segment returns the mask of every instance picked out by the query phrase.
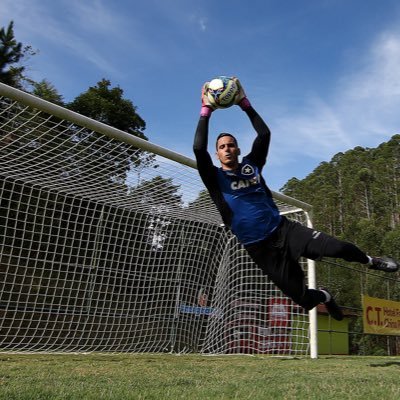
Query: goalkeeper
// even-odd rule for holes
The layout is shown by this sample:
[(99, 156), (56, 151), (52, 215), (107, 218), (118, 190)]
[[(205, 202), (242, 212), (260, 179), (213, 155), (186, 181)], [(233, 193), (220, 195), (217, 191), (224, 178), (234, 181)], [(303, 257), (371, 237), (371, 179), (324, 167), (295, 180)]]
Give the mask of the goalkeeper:
[(392, 272), (399, 270), (398, 262), (388, 257), (370, 257), (353, 244), (339, 240), (322, 232), (317, 231), (281, 216), (270, 191), (261, 174), (268, 153), (271, 133), (268, 127), (252, 106), (245, 94), (238, 79), (234, 78), (240, 89), (235, 102), (247, 115), (257, 135), (250, 151), (239, 163), (240, 149), (234, 136), (229, 133), (221, 133), (216, 139), (216, 156), (220, 163), (220, 168), (215, 167), (207, 150), (208, 141), (209, 121), (214, 109), (207, 98), (208, 82), (204, 84), (202, 91), (202, 106), (194, 140), (193, 148), (199, 173), (221, 215), (225, 225), (229, 227), (243, 245), (254, 262), (275, 284), (282, 292), (306, 310), (310, 310), (320, 303), (324, 303), (329, 314), (336, 320), (343, 320), (343, 314), (330, 292), (326, 288), (311, 289), (306, 286), (304, 273), (298, 261), (301, 256), (314, 260), (324, 257), (341, 258), (350, 262), (356, 262), (368, 265), (370, 269)]

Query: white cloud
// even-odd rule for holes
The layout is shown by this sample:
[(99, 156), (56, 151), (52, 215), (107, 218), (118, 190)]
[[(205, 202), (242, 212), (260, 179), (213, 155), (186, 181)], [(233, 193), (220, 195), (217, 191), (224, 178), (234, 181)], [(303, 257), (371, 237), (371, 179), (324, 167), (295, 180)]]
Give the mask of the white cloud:
[(198, 22), (200, 27), (201, 31), (206, 31), (207, 27), (207, 19), (205, 18), (199, 18)]
[(365, 67), (358, 75), (346, 77), (343, 84), (350, 83), (349, 88), (346, 94), (348, 98), (357, 101), (368, 101), (377, 97), (386, 104), (390, 104), (392, 100), (398, 101), (400, 94), (400, 33), (389, 32), (381, 35), (372, 48), (365, 61)]
[[(110, 61), (102, 53), (102, 45), (101, 34), (110, 34), (110, 30), (118, 30), (118, 19), (102, 6), (102, 2), (98, 0), (83, 4), (79, 1), (59, 2), (57, 9), (57, 13), (51, 14), (49, 9), (39, 1), (31, 0), (3, 0), (1, 9), (2, 21), (3, 26), (9, 21), (17, 18), (14, 25), (14, 30), (17, 40), (27, 44), (31, 44), (34, 49), (42, 47), (41, 43), (46, 42), (59, 49), (67, 49), (71, 56), (94, 64), (98, 69), (112, 73), (117, 72)], [(98, 35), (98, 46), (93, 45), (93, 36), (85, 36), (85, 30)], [(68, 58), (67, 53), (64, 58)]]
[[(352, 74), (343, 78), (341, 83), (342, 95), (345, 107), (341, 107), (343, 114), (347, 117), (349, 126), (354, 129), (358, 129), (361, 141), (365, 136), (380, 137), (388, 136), (400, 131), (400, 119), (399, 115), (400, 101), (400, 32), (388, 32), (380, 35), (363, 61), (363, 65), (358, 74)], [(350, 113), (354, 116), (350, 121)]]
[(304, 113), (278, 119), (273, 122), (274, 139), (278, 144), (278, 148), (284, 149), (285, 153), (298, 152), (311, 157), (319, 158), (331, 154), (333, 148), (347, 148), (351, 146), (352, 142), (346, 134), (343, 128), (341, 119), (335, 109), (321, 99), (316, 97), (308, 100)]
[(322, 95), (308, 98), (301, 112), (294, 110), (283, 117), (272, 121), (276, 150), (281, 148), (282, 155), (278, 154), (272, 158), (274, 163), (280, 164), (297, 154), (306, 155), (318, 160), (329, 160), (336, 152), (345, 151), (355, 146), (374, 147), (384, 141), (389, 140), (392, 135), (400, 132), (400, 32), (394, 31), (384, 33), (377, 38), (365, 55), (359, 58), (355, 65), (348, 65), (348, 69), (354, 72), (344, 74), (337, 83), (335, 91), (327, 94), (323, 101)]
[(86, 29), (94, 33), (104, 33), (108, 35), (115, 34), (119, 30), (121, 21), (120, 18), (111, 11), (108, 3), (98, 0), (84, 1), (77, 0), (73, 1), (69, 1), (68, 5), (74, 21), (78, 24), (81, 29)]

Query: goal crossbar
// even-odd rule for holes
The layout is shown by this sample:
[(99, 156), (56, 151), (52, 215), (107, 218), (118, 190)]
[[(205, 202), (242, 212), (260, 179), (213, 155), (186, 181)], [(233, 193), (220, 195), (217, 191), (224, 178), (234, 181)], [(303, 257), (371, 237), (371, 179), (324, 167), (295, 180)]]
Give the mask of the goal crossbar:
[[(196, 161), (181, 154), (135, 136), (98, 121), (92, 119), (83, 115), (60, 106), (4, 84), (0, 82), (0, 94), (32, 108), (38, 108), (42, 111), (60, 118), (64, 120), (70, 121), (107, 136), (122, 141), (126, 143), (190, 167), (197, 169)], [(312, 210), (312, 205), (275, 191), (271, 191), (275, 199), (304, 211), (309, 212)]]

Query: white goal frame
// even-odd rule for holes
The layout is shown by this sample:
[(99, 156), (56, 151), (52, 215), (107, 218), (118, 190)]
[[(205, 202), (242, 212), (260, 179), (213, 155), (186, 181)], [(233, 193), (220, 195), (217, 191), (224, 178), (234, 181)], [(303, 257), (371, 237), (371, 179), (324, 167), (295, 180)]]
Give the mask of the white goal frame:
[[(188, 173), (183, 172), (179, 185), (191, 185), (199, 190), (205, 189), (199, 181), (193, 182), (193, 176), (192, 172), (196, 167), (196, 162), (192, 159), (180, 154), (69, 110), (19, 90), (0, 83), (0, 99), (6, 100), (0, 107), (5, 108), (4, 104), (10, 103), (10, 110), (17, 105), (21, 110), (21, 116), (25, 111), (33, 115), (32, 119), (24, 123), (18, 122), (18, 131), (28, 131), (30, 122), (35, 120), (35, 129), (43, 129), (43, 138), (50, 134), (52, 129), (57, 129), (62, 126), (68, 125), (70, 129), (83, 128), (96, 134), (127, 145), (152, 155), (159, 165), (178, 164), (187, 167)], [(28, 332), (33, 321), (24, 321), (25, 312), (20, 310), (14, 311), (7, 301), (3, 299), (0, 304), (0, 313), (3, 318), (3, 324), (7, 319), (7, 312), (13, 313), (19, 322), (9, 321), (3, 326), (0, 321), (0, 327), (9, 331), (0, 337), (0, 351), (132, 351), (132, 347), (127, 344), (123, 346), (114, 346), (111, 342), (117, 339), (107, 338), (107, 333), (100, 330), (96, 331), (96, 343), (105, 343), (105, 345), (84, 345), (91, 342), (90, 329), (82, 331), (78, 344), (71, 339), (64, 337), (67, 325), (73, 337), (74, 324), (72, 320), (64, 320), (63, 329), (57, 331), (57, 325), (49, 320), (41, 323), (52, 327), (50, 334), (40, 326), (40, 331), (45, 337), (41, 338), (40, 344), (36, 343), (35, 338), (29, 335), (18, 342), (10, 341), (10, 335), (14, 335), (19, 330)], [(181, 328), (189, 330), (184, 334), (188, 337), (193, 335), (194, 341), (198, 340), (199, 334), (202, 338), (202, 344), (198, 346), (198, 351), (204, 353), (221, 353), (228, 352), (226, 332), (220, 333), (221, 327), (219, 323), (223, 307), (226, 315), (227, 305), (217, 306), (218, 290), (223, 291), (217, 288), (214, 294), (214, 301), (212, 305), (207, 304), (207, 293), (200, 290), (198, 294), (198, 304), (195, 306), (177, 301), (173, 312), (174, 320), (178, 321), (178, 317), (188, 316), (188, 327)], [(242, 253), (241, 246), (237, 244), (234, 237), (221, 228), (218, 215), (212, 203), (208, 201), (204, 213), (193, 208), (189, 210), (178, 210), (174, 218), (182, 221), (200, 218), (204, 218), (208, 230), (205, 235), (215, 235), (221, 238), (217, 245), (221, 252), (220, 265), (216, 274), (216, 284), (226, 288), (231, 284), (231, 271), (228, 267), (232, 257), (238, 257), (239, 263), (243, 263), (245, 269), (252, 270), (249, 262)], [(9, 173), (12, 178), (12, 186), (16, 188), (20, 184), (32, 184), (31, 191), (45, 193), (45, 196), (57, 197), (60, 193), (65, 193), (66, 189), (56, 185), (50, 187), (48, 178), (52, 174), (45, 167), (41, 173), (41, 164), (34, 165), (36, 160), (32, 160), (32, 168), (37, 169), (43, 176), (42, 183), (33, 182), (24, 168), (16, 171), (11, 168)], [(149, 243), (156, 251), (163, 239), (163, 229), (174, 224), (173, 220), (166, 220), (161, 206), (157, 206), (157, 199), (144, 205), (142, 200), (143, 210), (139, 211), (146, 215), (147, 228), (153, 231), (153, 243)], [(277, 192), (272, 193), (280, 209), (281, 213), (290, 216), (299, 215), (302, 223), (312, 228), (311, 211), (311, 205)], [(21, 281), (27, 278), (19, 274), (11, 277), (13, 269), (7, 266), (7, 258), (0, 247), (1, 262), (0, 287), (9, 292), (8, 299), (13, 298), (13, 307), (18, 307), (18, 299), (23, 303), (25, 294), (15, 292), (17, 286), (21, 287)], [(175, 256), (177, 278), (187, 268), (184, 251), (190, 249), (192, 240), (188, 232), (192, 232), (192, 224), (186, 231), (182, 228), (176, 243), (182, 244), (182, 249)], [(311, 358), (317, 358), (318, 354), (317, 339), (317, 313), (316, 308), (308, 313), (308, 319), (306, 327), (309, 342), (307, 351)], [(102, 223), (108, 218), (117, 218), (106, 213), (110, 213), (105, 194), (97, 191), (94, 196), (96, 201), (101, 205), (96, 213), (99, 223), (92, 232), (95, 237), (100, 236), (104, 233)], [(85, 197), (93, 198), (92, 181), (78, 187), (71, 179), (71, 190), (76, 190), (79, 194), (80, 201), (85, 202)], [(304, 263), (307, 274), (309, 288), (316, 288), (315, 263), (311, 260), (305, 260)], [(174, 344), (179, 342), (180, 324), (173, 322), (170, 344), (164, 351), (175, 352)], [(99, 260), (93, 259), (89, 271), (78, 271), (79, 266), (75, 265), (74, 276), (81, 274), (88, 274), (96, 270)], [(10, 141), (11, 133), (0, 131), (0, 145), (7, 147)], [(135, 336), (131, 327), (126, 325), (137, 323), (125, 317), (123, 328), (130, 332), (129, 340), (135, 340)], [(3, 126), (11, 127), (14, 117), (11, 112), (8, 122), (6, 110), (0, 116), (3, 120)], [(53, 292), (68, 293), (74, 293), (78, 291), (68, 288), (68, 282), (65, 282), (65, 287), (52, 288)], [(210, 320), (200, 328), (195, 327), (197, 319), (206, 316)], [(111, 193), (119, 208), (123, 208), (127, 204), (122, 204), (116, 193)], [(153, 321), (147, 328), (151, 334), (159, 334)], [(85, 314), (85, 305), (77, 304), (77, 313)], [(144, 343), (139, 351), (154, 351), (153, 347), (147, 347)], [(212, 333), (213, 340), (204, 339), (203, 329), (207, 329), (206, 336)], [(111, 302), (113, 294), (105, 291), (103, 295)], [(240, 318), (243, 318), (243, 310), (249, 305), (242, 302)], [(92, 323), (86, 314), (81, 318), (86, 319), (85, 327)], [(47, 279), (47, 272), (41, 271), (41, 280)], [(188, 350), (179, 347), (178, 352), (193, 351), (191, 346)], [(257, 275), (254, 279), (259, 281), (267, 279), (251, 272)], [(240, 346), (232, 351), (238, 354), (242, 352)], [(12, 219), (11, 212), (7, 210), (3, 213)], [(28, 143), (24, 148), (35, 147), (34, 143)], [(92, 254), (98, 254), (102, 249), (94, 249)], [(188, 289), (178, 287), (176, 297), (180, 296), (179, 290)], [(230, 309), (231, 318), (238, 318), (238, 313), (233, 315)], [(18, 241), (17, 237), (11, 240), (16, 246)], [(33, 260), (40, 268), (44, 268), (37, 260)], [(33, 331), (39, 332), (38, 322)], [(127, 288), (124, 297), (130, 296)], [(7, 171), (2, 179), (8, 179)], [(235, 308), (240, 301), (235, 299)], [(42, 313), (47, 313), (42, 304)], [(30, 229), (28, 222), (24, 229)], [(169, 175), (173, 183), (175, 177)], [(20, 192), (21, 202), (24, 196)], [(7, 229), (0, 224), (0, 229)], [(31, 277), (30, 285), (35, 280)], [(85, 300), (90, 295), (84, 294)], [(114, 185), (118, 192), (118, 184)], [(75, 345), (65, 345), (69, 342)], [(64, 312), (60, 306), (60, 313)], [(153, 279), (151, 276), (144, 279)], [(51, 126), (49, 131), (46, 126)], [(32, 214), (31, 219), (36, 217)], [(245, 285), (249, 284), (248, 280)]]

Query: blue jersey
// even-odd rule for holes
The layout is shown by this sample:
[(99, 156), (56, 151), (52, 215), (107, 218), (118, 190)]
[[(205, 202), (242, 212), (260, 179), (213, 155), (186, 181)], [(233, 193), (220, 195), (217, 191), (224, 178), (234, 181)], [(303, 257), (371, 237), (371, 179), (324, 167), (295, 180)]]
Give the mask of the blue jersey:
[(243, 158), (242, 162), (239, 166), (238, 170), (234, 172), (218, 168), (218, 185), (225, 200), (232, 212), (231, 225), (231, 230), (238, 238), (240, 242), (246, 245), (260, 241), (269, 236), (276, 228), (279, 224), (280, 220), (280, 216), (279, 211), (265, 185), (258, 167), (247, 158)]
[(272, 197), (272, 193), (267, 186), (261, 174), (262, 169), (266, 161), (270, 140), (270, 131), (266, 124), (253, 108), (249, 107), (246, 112), (257, 133), (250, 153), (242, 159), (238, 169), (234, 171), (226, 170), (214, 166), (210, 155), (207, 150), (209, 116), (201, 116), (196, 131), (193, 149), (196, 157), (198, 170), (201, 177), (219, 211), (226, 226), (230, 228), (242, 244), (249, 245), (266, 239), (277, 227), (281, 220), (279, 211)]

